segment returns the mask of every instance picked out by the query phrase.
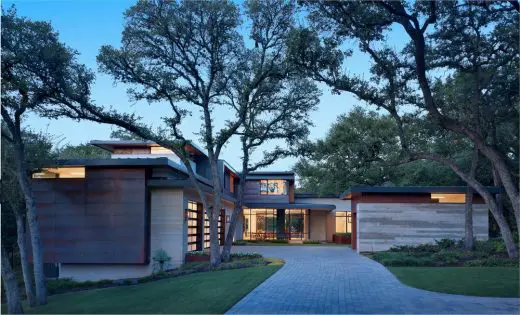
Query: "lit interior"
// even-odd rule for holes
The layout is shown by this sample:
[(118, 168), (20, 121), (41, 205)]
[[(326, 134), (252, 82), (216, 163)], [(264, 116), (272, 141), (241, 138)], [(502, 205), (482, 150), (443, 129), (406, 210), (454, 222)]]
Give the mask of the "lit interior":
[(64, 167), (62, 168), (44, 168), (41, 172), (33, 173), (32, 178), (44, 179), (47, 178), (85, 178), (85, 167)]
[(436, 194), (432, 193), (431, 195), (431, 199), (439, 200), (437, 201), (440, 203), (465, 203), (465, 194)]
[(338, 233), (350, 233), (352, 232), (351, 221), (351, 212), (339, 211), (335, 213), (336, 216), (335, 221), (336, 225), (335, 232)]
[(166, 148), (158, 146), (152, 146), (150, 149), (150, 153), (153, 154), (171, 155), (175, 154), (170, 150)]

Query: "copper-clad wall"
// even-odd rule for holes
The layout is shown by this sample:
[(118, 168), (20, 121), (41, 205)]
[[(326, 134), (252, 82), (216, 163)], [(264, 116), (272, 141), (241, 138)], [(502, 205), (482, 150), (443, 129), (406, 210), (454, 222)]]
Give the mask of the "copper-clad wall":
[(146, 203), (145, 169), (95, 169), (87, 168), (85, 179), (42, 179), (34, 180), (34, 191), (40, 226), (45, 262), (110, 264), (125, 263), (143, 264), (149, 261), (147, 232), (146, 225), (149, 224), (148, 207)]

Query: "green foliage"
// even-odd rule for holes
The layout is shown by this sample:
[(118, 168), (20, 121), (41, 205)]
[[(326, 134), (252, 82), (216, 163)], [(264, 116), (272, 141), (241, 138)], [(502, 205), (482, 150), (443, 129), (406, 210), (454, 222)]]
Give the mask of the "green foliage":
[(467, 266), (519, 266), (518, 259), (509, 259), (502, 239), (492, 239), (485, 241), (475, 241), (475, 251), (469, 251), (464, 250), (462, 241), (458, 242), (447, 239), (443, 239), (431, 244), (424, 244), (412, 246), (396, 246), (387, 251), (370, 254), (371, 258), (386, 266)]
[(236, 246), (243, 246), (248, 244), (248, 242), (244, 240), (237, 240), (233, 242), (233, 245)]
[(324, 140), (319, 140), (309, 146), (307, 156), (299, 160), (294, 168), (300, 179), (300, 191), (314, 191), (320, 194), (341, 193), (348, 187), (356, 185), (459, 185), (463, 182), (447, 168), (430, 161), (416, 161), (412, 163), (396, 165), (403, 158), (399, 155), (400, 149), (396, 125), (391, 117), (357, 107), (347, 114), (339, 117), (336, 123), (332, 125)]
[(160, 248), (155, 251), (153, 258), (154, 264), (153, 268), (155, 273), (156, 272), (163, 272), (167, 268), (166, 264), (170, 262), (172, 258), (168, 255), (164, 249)]
[(288, 244), (289, 242), (289, 240), (283, 239), (275, 239), (271, 240), (264, 240), (264, 242), (279, 244)]
[(73, 145), (68, 145), (61, 147), (56, 150), (59, 159), (84, 159), (105, 158), (110, 158), (109, 152), (105, 150), (95, 146), (87, 144)]
[(203, 251), (190, 251), (185, 254), (188, 256), (204, 256), (209, 254)]
[(334, 233), (334, 235), (342, 237), (351, 237), (352, 235), (352, 233), (351, 232), (348, 232), (344, 233)]
[(321, 244), (321, 242), (316, 240), (305, 240), (304, 239), (303, 244), (310, 244), (308, 245), (317, 244)]
[(262, 255), (258, 253), (246, 252), (240, 252), (238, 253), (231, 253), (230, 256), (233, 259), (251, 259), (262, 258)]

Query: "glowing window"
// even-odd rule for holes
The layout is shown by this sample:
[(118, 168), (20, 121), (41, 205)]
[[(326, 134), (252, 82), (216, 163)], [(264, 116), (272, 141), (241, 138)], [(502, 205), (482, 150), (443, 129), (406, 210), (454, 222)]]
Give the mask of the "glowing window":
[(352, 232), (351, 229), (351, 212), (346, 212), (343, 211), (339, 212), (335, 212), (336, 216), (335, 220), (336, 226), (335, 232), (338, 233), (348, 233)]
[(170, 150), (166, 148), (158, 146), (156, 147), (151, 147), (150, 149), (150, 153), (153, 154), (171, 155), (175, 154)]
[(61, 168), (44, 168), (41, 172), (33, 173), (32, 178), (42, 179), (51, 178), (85, 178), (85, 167), (63, 167)]
[(260, 185), (260, 194), (263, 195), (287, 195), (287, 181), (285, 180), (261, 180)]
[(431, 194), (431, 199), (436, 200), (440, 203), (465, 203), (465, 194)]

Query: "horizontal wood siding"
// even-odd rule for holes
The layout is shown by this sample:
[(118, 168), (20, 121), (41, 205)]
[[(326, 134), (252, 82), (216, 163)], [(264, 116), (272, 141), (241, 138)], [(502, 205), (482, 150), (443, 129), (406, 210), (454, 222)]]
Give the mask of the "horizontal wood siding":
[(34, 191), (37, 211), (39, 216), (41, 235), (45, 262), (110, 264), (119, 263), (147, 263), (149, 256), (145, 244), (145, 226), (147, 222), (145, 211), (145, 169), (86, 169), (86, 179), (48, 179), (34, 180)]
[(289, 203), (289, 195), (260, 195), (260, 181), (247, 181), (245, 186), (244, 195), (244, 202), (249, 203), (247, 202), (256, 203), (260, 202), (271, 203)]
[[(373, 203), (369, 204), (359, 203), (357, 207), (359, 251), (377, 251), (386, 250), (393, 246), (402, 245), (414, 245), (428, 243), (445, 238), (459, 240), (464, 237), (464, 222), (465, 204), (434, 204), (424, 203), (420, 204), (394, 203)], [(477, 204), (474, 208), (474, 234), (477, 239), (488, 239), (488, 210), (485, 205)]]

